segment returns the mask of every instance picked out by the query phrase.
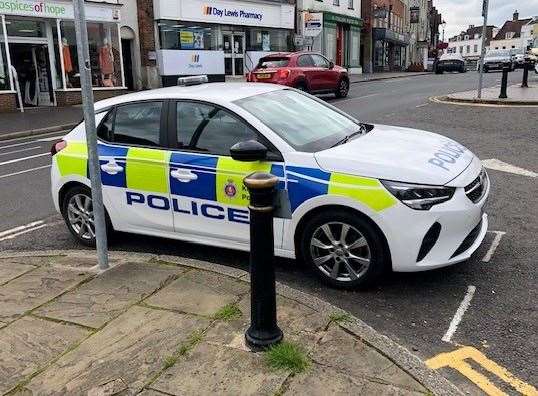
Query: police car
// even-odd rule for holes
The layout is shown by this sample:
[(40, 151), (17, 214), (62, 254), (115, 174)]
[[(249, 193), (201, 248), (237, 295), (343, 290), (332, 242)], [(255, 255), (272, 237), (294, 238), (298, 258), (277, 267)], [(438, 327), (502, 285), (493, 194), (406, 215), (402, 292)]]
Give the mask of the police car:
[[(289, 87), (257, 83), (213, 83), (166, 88), (130, 94), (98, 102), (95, 106), (103, 196), (109, 230), (164, 237), (213, 246), (243, 250), (249, 250), (249, 195), (243, 184), (244, 177), (256, 171), (266, 171), (278, 177), (279, 205), (274, 222), (275, 254), (282, 257), (297, 258), (309, 264), (322, 278), (333, 286), (352, 288), (370, 284), (387, 269), (405, 272), (428, 270), (464, 261), (480, 246), (489, 225), (483, 209), (490, 190), (489, 179), (478, 158), (464, 146), (444, 136), (412, 129), (362, 123), (320, 99)], [(83, 244), (94, 245), (95, 240), (84, 126), (82, 122), (52, 148), (52, 190), (55, 207), (62, 214), (71, 233)]]

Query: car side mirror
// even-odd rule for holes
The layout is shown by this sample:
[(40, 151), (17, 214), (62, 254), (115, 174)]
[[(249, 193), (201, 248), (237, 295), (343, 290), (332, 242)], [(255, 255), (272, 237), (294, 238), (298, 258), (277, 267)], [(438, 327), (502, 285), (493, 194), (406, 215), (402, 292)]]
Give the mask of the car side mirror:
[(335, 63), (331, 61), (329, 63), (329, 69), (333, 69), (335, 67)]
[(267, 157), (267, 148), (261, 143), (255, 140), (249, 140), (247, 141), (239, 142), (232, 146), (230, 150), (231, 157), (235, 160), (246, 162), (251, 162), (265, 160)]

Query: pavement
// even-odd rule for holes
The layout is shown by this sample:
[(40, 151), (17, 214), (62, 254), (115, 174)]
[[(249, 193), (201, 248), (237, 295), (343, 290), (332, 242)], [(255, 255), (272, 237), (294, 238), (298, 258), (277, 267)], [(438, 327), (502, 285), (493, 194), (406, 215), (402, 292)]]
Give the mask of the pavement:
[(280, 284), (277, 297), (278, 320), (286, 342), (297, 346), (308, 363), (305, 370), (275, 369), (267, 364), (267, 353), (253, 352), (245, 345), (244, 334), (250, 322), (249, 274), (244, 271), (195, 260), (146, 254), (111, 254), (111, 269), (104, 272), (95, 267), (96, 259), (94, 253), (79, 251), (55, 251), (0, 255), (0, 346), (0, 394), (21, 395), (169, 395), (221, 394), (238, 395), (284, 395), (311, 394), (462, 395), (457, 388), (424, 364), (420, 359), (349, 314), (329, 304)]
[[(361, 291), (342, 291), (325, 287), (311, 272), (294, 261), (280, 259), (276, 261), (277, 281), (324, 300), (349, 312), (416, 355), (468, 394), (536, 394), (538, 371), (538, 322), (536, 276), (536, 236), (538, 232), (538, 178), (536, 127), (538, 107), (509, 107), (505, 108), (465, 106), (431, 102), (429, 98), (477, 88), (477, 72), (463, 74), (424, 75), (419, 77), (391, 79), (352, 85), (348, 98), (342, 99), (326, 96), (325, 100), (362, 121), (416, 128), (441, 133), (466, 145), (486, 163), (493, 187), (487, 209), (490, 223), (490, 231), (481, 247), (469, 261), (448, 268), (424, 273), (404, 274), (387, 274), (376, 287)], [(61, 133), (0, 141), (0, 251), (11, 251), (80, 249), (53, 208), (50, 192), (50, 147)], [(209, 262), (243, 270), (247, 269), (248, 255), (227, 249), (207, 248), (183, 242), (143, 236), (117, 234), (109, 246), (113, 252), (141, 252)], [(492, 87), (500, 85), (501, 73), (489, 73), (484, 76), (484, 87)], [(521, 71), (508, 74), (510, 86), (521, 82)], [(538, 76), (533, 74), (528, 77), (531, 85), (538, 84)], [(464, 301), (469, 301), (463, 315), (457, 316)], [(488, 393), (480, 387), (488, 385), (498, 389)], [(454, 331), (449, 332), (456, 317), (460, 319)]]
[(448, 94), (449, 95), (437, 97), (436, 100), (443, 102), (468, 103), (479, 104), (512, 105), (538, 105), (538, 84), (534, 85), (530, 85), (523, 89), (520, 84), (515, 84), (507, 87), (507, 98), (499, 98), (500, 92), (500, 87), (497, 86), (483, 89), (481, 98), (477, 99), (477, 89), (473, 90)]

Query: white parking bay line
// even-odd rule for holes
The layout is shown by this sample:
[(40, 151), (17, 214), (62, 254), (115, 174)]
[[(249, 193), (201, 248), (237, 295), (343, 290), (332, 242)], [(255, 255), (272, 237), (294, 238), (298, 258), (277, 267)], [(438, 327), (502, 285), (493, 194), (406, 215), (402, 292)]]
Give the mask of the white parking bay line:
[(533, 178), (538, 177), (538, 173), (506, 163), (495, 158), (491, 159), (481, 160), (485, 168), (514, 174), (531, 177)]
[(427, 103), (423, 103), (425, 104), (417, 105), (416, 108), (424, 107), (430, 105)]
[(26, 157), (14, 159), (12, 160), (1, 162), (0, 161), (0, 166), (10, 164), (27, 160), (40, 157), (46, 156), (50, 156), (50, 153), (46, 152), (48, 153), (44, 153)]
[(13, 239), (19, 236), (36, 230), (49, 226), (49, 224), (43, 224), (30, 228), (26, 229), (22, 231), (0, 238), (0, 242), (7, 240)]
[(50, 165), (44, 165), (46, 166), (42, 166), (25, 170), (12, 173), (3, 175), (0, 175), (0, 179), (1, 179), (22, 174), (39, 170), (49, 168), (52, 166)]
[(40, 221), (36, 221), (20, 226), (0, 232), (0, 238), (1, 238), (7, 235), (16, 233), (30, 228), (44, 224), (44, 220), (38, 220)]
[(463, 300), (457, 310), (449, 326), (449, 328), (445, 334), (442, 338), (442, 341), (450, 343), (452, 338), (458, 327), (466, 311), (469, 307), (472, 299), (476, 290), (476, 286), (468, 286), (467, 292)]
[(484, 262), (489, 262), (500, 243), (501, 239), (506, 233), (507, 232), (499, 231), (487, 231), (492, 233), (496, 234), (494, 238), (490, 247), (484, 256), (481, 261)]
[[(64, 137), (66, 135), (59, 135), (57, 136), (49, 137), (36, 140), (39, 142), (47, 142), (51, 141), (58, 140)], [(66, 134), (69, 131), (65, 131)]]

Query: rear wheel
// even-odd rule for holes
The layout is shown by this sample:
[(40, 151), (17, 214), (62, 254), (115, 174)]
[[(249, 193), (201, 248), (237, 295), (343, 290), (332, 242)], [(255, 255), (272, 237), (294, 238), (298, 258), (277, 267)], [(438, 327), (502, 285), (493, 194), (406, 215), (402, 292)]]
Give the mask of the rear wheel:
[(344, 211), (336, 211), (320, 213), (308, 221), (300, 238), (300, 255), (314, 270), (323, 281), (335, 287), (347, 289), (352, 289), (369, 286), (383, 273), (388, 257), (383, 240), (376, 229), (366, 220), (354, 214)]
[[(84, 186), (77, 186), (68, 190), (64, 196), (62, 204), (62, 214), (69, 230), (78, 242), (86, 246), (95, 247), (96, 242), (93, 209), (91, 194), (90, 189)], [(107, 235), (111, 233), (112, 229), (111, 222), (106, 214)]]
[(347, 97), (349, 90), (349, 82), (347, 79), (343, 78), (339, 81), (337, 89), (335, 92), (336, 97), (339, 98), (343, 98)]

